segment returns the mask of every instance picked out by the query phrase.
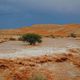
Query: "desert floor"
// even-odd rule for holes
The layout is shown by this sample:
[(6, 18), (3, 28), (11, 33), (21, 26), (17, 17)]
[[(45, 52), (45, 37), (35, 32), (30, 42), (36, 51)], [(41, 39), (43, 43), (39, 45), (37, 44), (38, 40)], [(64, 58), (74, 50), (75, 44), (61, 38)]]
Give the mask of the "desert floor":
[(40, 44), (35, 45), (37, 46), (31, 46), (26, 43), (19, 41), (11, 41), (5, 42), (0, 44), (0, 80), (80, 80), (80, 41), (79, 39), (71, 38), (54, 38), (56, 39), (50, 38), (43, 38), (43, 42)]
[(77, 40), (73, 38), (54, 38), (56, 39), (50, 38), (43, 38), (43, 42), (40, 44), (35, 45), (37, 46), (30, 46), (26, 43), (19, 41), (11, 41), (5, 42), (0, 44), (0, 58), (10, 58), (23, 57), (36, 56), (43, 55), (47, 54), (45, 55), (56, 53), (63, 53), (67, 51), (68, 49), (75, 48), (80, 48), (80, 40)]

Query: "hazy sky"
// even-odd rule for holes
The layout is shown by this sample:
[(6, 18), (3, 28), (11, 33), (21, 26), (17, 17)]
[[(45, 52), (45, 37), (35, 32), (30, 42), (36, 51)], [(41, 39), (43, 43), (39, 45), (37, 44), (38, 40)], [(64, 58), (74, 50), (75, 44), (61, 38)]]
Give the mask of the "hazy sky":
[(33, 24), (59, 24), (74, 23), (80, 23), (80, 0), (0, 0), (0, 28), (15, 28), (25, 26), (29, 26)]

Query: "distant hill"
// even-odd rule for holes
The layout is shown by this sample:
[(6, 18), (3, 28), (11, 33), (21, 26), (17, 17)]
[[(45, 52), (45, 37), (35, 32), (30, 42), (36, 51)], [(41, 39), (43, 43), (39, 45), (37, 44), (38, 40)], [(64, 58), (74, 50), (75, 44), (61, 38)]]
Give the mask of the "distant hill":
[(9, 35), (16, 35), (28, 33), (34, 33), (44, 35), (48, 35), (61, 36), (68, 36), (72, 33), (77, 34), (75, 35), (80, 36), (80, 24), (67, 24), (63, 25), (51, 24), (37, 24), (33, 25), (30, 27), (26, 27), (28, 26), (24, 27), (15, 29), (4, 30), (0, 30), (0, 34)]

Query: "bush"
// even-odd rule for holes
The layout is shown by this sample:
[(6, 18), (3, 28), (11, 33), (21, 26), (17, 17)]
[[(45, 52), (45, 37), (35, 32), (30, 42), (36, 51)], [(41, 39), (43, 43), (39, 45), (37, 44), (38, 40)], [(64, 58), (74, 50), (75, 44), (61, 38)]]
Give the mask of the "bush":
[(8, 40), (15, 41), (16, 41), (16, 38), (11, 38)]
[(31, 46), (32, 45), (35, 45), (37, 43), (41, 43), (43, 41), (41, 39), (43, 38), (39, 35), (38, 34), (28, 33), (29, 34), (24, 34), (21, 39), (26, 42), (29, 42)]
[(19, 37), (18, 39), (19, 41), (23, 41), (22, 37)]
[(76, 34), (72, 33), (69, 35), (74, 38), (76, 38)]
[(55, 38), (55, 36), (54, 35), (50, 35), (51, 38)]

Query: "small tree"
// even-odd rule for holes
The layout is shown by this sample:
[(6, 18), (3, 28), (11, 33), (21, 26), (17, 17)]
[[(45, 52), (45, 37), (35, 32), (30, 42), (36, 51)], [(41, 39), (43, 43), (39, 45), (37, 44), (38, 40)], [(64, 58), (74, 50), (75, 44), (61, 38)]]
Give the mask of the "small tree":
[(29, 34), (25, 34), (22, 36), (22, 40), (26, 42), (29, 42), (31, 46), (32, 45), (35, 45), (37, 42), (40, 43), (43, 41), (41, 40), (42, 38), (40, 35), (31, 33), (27, 33)]

